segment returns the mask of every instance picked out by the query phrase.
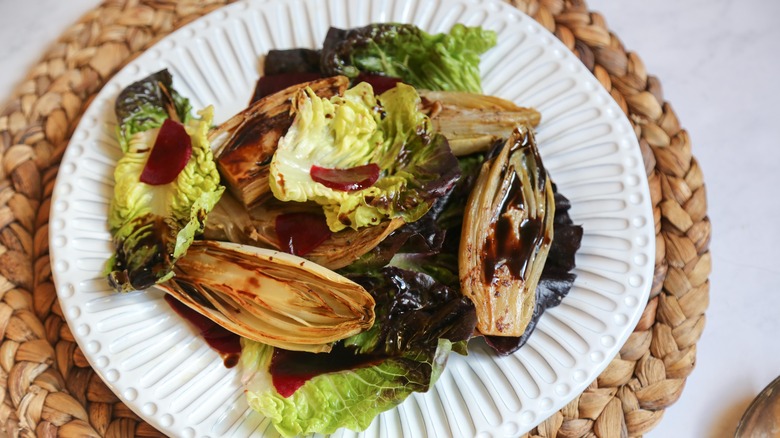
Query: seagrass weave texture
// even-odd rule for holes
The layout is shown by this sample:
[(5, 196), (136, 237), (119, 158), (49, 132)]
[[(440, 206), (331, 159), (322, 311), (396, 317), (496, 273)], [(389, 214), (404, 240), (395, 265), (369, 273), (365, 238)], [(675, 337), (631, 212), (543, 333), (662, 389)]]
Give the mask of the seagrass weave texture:
[[(52, 282), (48, 256), (48, 222), (50, 198), (60, 159), (85, 108), (106, 81), (133, 57), (175, 29), (229, 2), (225, 0), (108, 0), (66, 31), (32, 70), (0, 113), (0, 436), (115, 437), (119, 436), (162, 436), (122, 404), (91, 369), (63, 318)], [(589, 11), (583, 0), (509, 0), (551, 31), (582, 60), (628, 115), (640, 141), (652, 194), (657, 242), (653, 290), (638, 326), (607, 369), (578, 397), (527, 435), (535, 437), (612, 437), (641, 436), (659, 423), (665, 409), (677, 400), (695, 363), (697, 342), (703, 329), (708, 301), (711, 258), (708, 250), (711, 226), (706, 214), (705, 187), (702, 172), (692, 154), (689, 138), (663, 94), (659, 79), (649, 75), (638, 55), (625, 50), (616, 36), (608, 31), (603, 16)]]

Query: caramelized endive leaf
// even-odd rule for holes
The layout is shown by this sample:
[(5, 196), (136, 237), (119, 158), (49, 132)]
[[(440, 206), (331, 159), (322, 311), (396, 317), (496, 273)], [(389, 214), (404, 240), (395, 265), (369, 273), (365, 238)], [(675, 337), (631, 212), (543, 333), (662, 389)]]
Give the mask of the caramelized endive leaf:
[(224, 242), (210, 241), (196, 241), (190, 248), (186, 256), (180, 259), (175, 268), (175, 277), (160, 286), (179, 301), (232, 332), (255, 341), (290, 350), (318, 352), (330, 351), (330, 343), (359, 333), (372, 326), (374, 319), (374, 299), (363, 287), (334, 272), (301, 258), (276, 251)]
[[(208, 217), (204, 234), (206, 239), (227, 241), (277, 250), (281, 249), (277, 238), (276, 227), (276, 216), (287, 213), (321, 213), (321, 207), (312, 203), (283, 202), (272, 199), (258, 206), (248, 210), (230, 195), (226, 193)], [(329, 269), (335, 270), (345, 267), (373, 249), (389, 235), (405, 223), (401, 217), (385, 220), (374, 226), (361, 228), (357, 230), (349, 228), (335, 233), (306, 255), (305, 258)]]
[(475, 303), (478, 319), (477, 329), (484, 335), (519, 336), (523, 334), (533, 314), (535, 303), (535, 292), (553, 237), (553, 223), (555, 208), (552, 184), (543, 165), (530, 130), (517, 128), (493, 158), (484, 163), (464, 213), (459, 260), (460, 281), (463, 293)]
[(569, 200), (558, 191), (553, 184), (555, 195), (554, 232), (555, 237), (550, 247), (546, 262), (536, 289), (536, 301), (533, 315), (522, 336), (518, 337), (494, 336), (485, 336), (486, 341), (499, 355), (508, 355), (513, 353), (523, 346), (531, 336), (542, 316), (548, 309), (558, 306), (570, 291), (577, 276), (573, 271), (575, 267), (575, 255), (580, 247), (584, 229), (579, 225), (574, 224), (569, 214), (570, 204)]
[(517, 126), (534, 127), (539, 124), (541, 117), (540, 113), (532, 108), (521, 107), (510, 101), (498, 97), (466, 92), (436, 91), (420, 91), (422, 111), (429, 116), (435, 129), (447, 138), (454, 155), (459, 157), (481, 152), (486, 152), (496, 141), (506, 139)]

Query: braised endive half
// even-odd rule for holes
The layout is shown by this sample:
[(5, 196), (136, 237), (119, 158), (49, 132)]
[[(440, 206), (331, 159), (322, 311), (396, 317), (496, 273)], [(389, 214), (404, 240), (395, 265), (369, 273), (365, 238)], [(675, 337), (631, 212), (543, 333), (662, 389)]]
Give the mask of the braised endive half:
[(460, 157), (476, 153), (487, 152), (494, 143), (507, 138), (516, 126), (535, 127), (540, 123), (541, 115), (538, 111), (532, 108), (521, 107), (510, 101), (498, 97), (474, 93), (451, 91), (426, 91), (420, 91), (421, 101), (421, 110), (430, 117), (433, 127), (447, 138), (453, 154)]
[[(279, 241), (276, 226), (276, 219), (281, 215), (291, 213), (304, 213), (315, 214), (321, 211), (321, 207), (312, 203), (287, 203), (271, 200), (249, 210), (242, 205), (230, 194), (225, 194), (209, 215), (204, 232), (205, 239), (227, 241), (278, 250), (284, 249)], [(310, 252), (304, 255), (306, 259), (330, 269), (336, 270), (349, 265), (374, 248), (390, 234), (406, 222), (401, 218), (385, 220), (374, 226), (364, 227), (357, 230), (349, 228), (333, 233)]]
[(508, 141), (499, 149), (494, 157), (483, 164), (464, 213), (459, 259), (459, 273), (462, 292), (475, 303), (478, 319), (477, 328), (483, 335), (521, 336), (532, 317), (535, 304), (535, 292), (553, 237), (553, 222), (555, 206), (552, 184), (536, 147), (532, 131), (518, 128), (514, 130)]
[(301, 258), (285, 253), (232, 243), (212, 241), (196, 241), (176, 264), (174, 278), (160, 285), (164, 290), (189, 307), (207, 317), (219, 325), (243, 337), (287, 350), (318, 352), (330, 351), (332, 342), (360, 333), (373, 325), (375, 300), (363, 287), (334, 272)]

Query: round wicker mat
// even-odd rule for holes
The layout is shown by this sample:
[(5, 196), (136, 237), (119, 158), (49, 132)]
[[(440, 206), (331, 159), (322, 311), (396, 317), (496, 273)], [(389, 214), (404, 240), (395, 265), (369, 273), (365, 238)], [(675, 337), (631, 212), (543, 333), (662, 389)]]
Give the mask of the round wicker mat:
[[(50, 198), (60, 159), (71, 134), (92, 97), (113, 74), (137, 54), (173, 30), (229, 2), (225, 0), (108, 0), (69, 29), (33, 70), (0, 114), (0, 383), (0, 436), (46, 436), (83, 437), (161, 435), (117, 399), (88, 365), (63, 318), (51, 279), (47, 234)], [(708, 249), (711, 227), (707, 216), (703, 175), (691, 152), (689, 139), (663, 95), (659, 79), (648, 75), (638, 55), (625, 51), (617, 37), (608, 31), (603, 16), (589, 11), (583, 0), (510, 0), (512, 4), (532, 16), (572, 49), (627, 113), (639, 137), (651, 189), (657, 236), (654, 288), (640, 322), (618, 355), (588, 389), (528, 435), (547, 437), (614, 437), (639, 436), (651, 430), (661, 419), (665, 408), (677, 400), (695, 363), (696, 345), (703, 329), (708, 302), (711, 259)]]

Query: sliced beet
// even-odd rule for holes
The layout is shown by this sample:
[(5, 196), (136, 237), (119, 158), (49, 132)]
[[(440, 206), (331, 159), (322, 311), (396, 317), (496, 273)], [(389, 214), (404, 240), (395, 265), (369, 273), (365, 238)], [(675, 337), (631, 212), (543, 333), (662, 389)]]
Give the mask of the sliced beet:
[(272, 383), (278, 394), (285, 398), (291, 397), (294, 393), (310, 379), (317, 376), (311, 375), (304, 376), (300, 375), (292, 375), (272, 374)]
[(355, 83), (366, 82), (372, 86), (375, 95), (379, 95), (388, 90), (395, 87), (397, 84), (402, 82), (402, 80), (398, 78), (360, 72), (355, 82)]
[(270, 75), (296, 73), (320, 73), (320, 60), (321, 54), (319, 50), (306, 49), (302, 48), (296, 48), (294, 49), (270, 50), (266, 55), (264, 65), (264, 75)]
[(160, 185), (167, 184), (175, 180), (188, 162), (192, 153), (192, 141), (185, 128), (181, 123), (166, 118), (160, 129), (148, 159), (140, 177), (141, 182), (152, 185)]
[(334, 190), (345, 191), (355, 191), (364, 189), (372, 186), (378, 180), (380, 169), (377, 164), (372, 163), (347, 169), (333, 169), (316, 166), (312, 166), (310, 170), (310, 176), (314, 181)]
[(270, 75), (266, 75), (259, 78), (257, 82), (252, 100), (250, 104), (255, 102), (264, 97), (275, 93), (291, 86), (319, 79), (322, 77), (319, 73), (303, 72), (298, 72), (294, 73), (285, 73)]
[(288, 213), (277, 216), (275, 221), (276, 233), (281, 249), (289, 253), (299, 256), (303, 256), (309, 253), (331, 236), (331, 232), (323, 215), (300, 212)]

